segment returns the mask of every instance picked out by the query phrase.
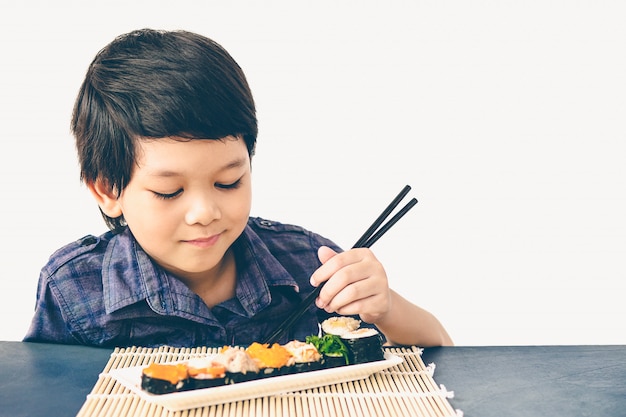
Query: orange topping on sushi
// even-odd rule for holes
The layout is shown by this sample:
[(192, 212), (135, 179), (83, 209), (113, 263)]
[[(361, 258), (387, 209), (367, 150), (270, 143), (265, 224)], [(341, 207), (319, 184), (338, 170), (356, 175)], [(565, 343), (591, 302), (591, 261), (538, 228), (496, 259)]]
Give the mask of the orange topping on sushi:
[(258, 361), (261, 367), (275, 368), (279, 368), (286, 365), (292, 356), (290, 352), (282, 346), (276, 343), (274, 343), (270, 348), (268, 344), (261, 344), (257, 342), (253, 342), (245, 351), (254, 359)]
[(143, 374), (149, 377), (162, 380), (165, 380), (173, 384), (177, 384), (180, 381), (188, 377), (186, 364), (165, 364), (151, 363), (148, 367), (143, 369)]
[(216, 363), (212, 361), (205, 358), (195, 358), (197, 359), (192, 359), (187, 362), (187, 367), (188, 373), (190, 377), (215, 378), (221, 378), (225, 376), (226, 368), (222, 364)]
[(193, 377), (200, 375), (208, 375), (213, 378), (217, 378), (224, 377), (226, 369), (225, 367), (219, 365), (205, 368), (189, 368), (189, 375)]

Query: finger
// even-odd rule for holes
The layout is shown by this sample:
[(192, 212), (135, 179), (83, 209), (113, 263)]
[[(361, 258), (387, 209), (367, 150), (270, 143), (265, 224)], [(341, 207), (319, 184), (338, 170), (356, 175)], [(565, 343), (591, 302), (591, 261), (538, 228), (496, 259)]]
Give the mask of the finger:
[(321, 246), (318, 250), (318, 257), (321, 263), (324, 264), (330, 259), (338, 253), (326, 246)]
[(334, 310), (334, 313), (342, 315), (359, 315), (364, 321), (369, 322), (375, 321), (379, 317), (383, 315), (388, 309), (388, 305), (385, 305), (381, 296), (379, 294), (360, 299), (341, 306)]
[(322, 263), (322, 266), (317, 269), (312, 275), (310, 279), (311, 285), (316, 286), (326, 281), (340, 269), (349, 264), (355, 262), (354, 256), (350, 251), (346, 252), (338, 253), (326, 246), (323, 246), (318, 249), (318, 257)]
[(331, 312), (341, 307), (359, 299), (368, 297), (380, 291), (380, 280), (375, 276), (370, 275), (371, 271), (364, 262), (360, 262), (338, 270), (326, 283), (322, 289), (316, 302), (317, 306)]
[(356, 303), (363, 306), (361, 301), (373, 297), (378, 293), (376, 285), (368, 277), (364, 277), (357, 281), (352, 281), (346, 285), (342, 282), (335, 279), (339, 277), (334, 277), (322, 290), (318, 298), (319, 302), (327, 312), (337, 312), (348, 305), (352, 305)]

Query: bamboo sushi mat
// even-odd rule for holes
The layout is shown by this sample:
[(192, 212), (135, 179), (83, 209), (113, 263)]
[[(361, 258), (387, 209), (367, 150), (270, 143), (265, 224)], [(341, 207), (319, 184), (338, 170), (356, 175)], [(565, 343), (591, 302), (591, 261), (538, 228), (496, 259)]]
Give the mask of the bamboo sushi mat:
[(115, 380), (108, 372), (114, 369), (146, 365), (152, 362), (159, 362), (183, 360), (204, 354), (217, 353), (209, 348), (174, 348), (170, 347), (150, 348), (116, 348), (76, 417), (118, 417), (240, 417), (257, 416), (264, 417), (301, 416), (314, 417), (397, 416), (462, 417), (462, 411), (453, 409), (448, 400), (454, 395), (442, 385), (438, 386), (433, 378), (435, 364), (424, 365), (421, 357), (422, 349), (417, 347), (403, 348), (386, 348), (387, 351), (404, 359), (402, 363), (375, 373), (364, 379), (287, 393), (186, 410), (172, 411), (143, 399)]

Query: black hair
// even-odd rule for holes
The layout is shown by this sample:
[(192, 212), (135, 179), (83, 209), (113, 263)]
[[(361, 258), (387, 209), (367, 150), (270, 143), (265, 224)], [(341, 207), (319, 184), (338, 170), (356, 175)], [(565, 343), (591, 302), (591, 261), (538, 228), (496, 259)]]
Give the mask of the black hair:
[[(146, 138), (180, 137), (187, 139), (222, 139), (228, 136), (240, 137), (246, 144), (250, 158), (254, 153), (258, 130), (254, 100), (242, 69), (222, 46), (207, 37), (187, 31), (168, 31), (141, 29), (119, 36), (97, 53), (90, 65), (75, 102), (71, 123), (71, 130), (75, 137), (81, 173), (81, 181), (92, 185), (97, 179), (118, 196), (129, 183), (136, 158), (136, 141)], [(108, 227), (116, 232), (125, 227), (123, 216), (111, 218), (102, 213)]]

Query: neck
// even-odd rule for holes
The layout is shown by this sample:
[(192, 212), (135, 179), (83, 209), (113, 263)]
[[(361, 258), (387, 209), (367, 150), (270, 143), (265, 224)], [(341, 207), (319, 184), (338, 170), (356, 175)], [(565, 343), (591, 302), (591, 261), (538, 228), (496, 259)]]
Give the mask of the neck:
[(229, 249), (225, 254), (220, 264), (209, 273), (195, 279), (185, 279), (184, 282), (192, 291), (202, 298), (206, 305), (210, 308), (235, 296), (236, 280), (236, 265), (233, 252)]

